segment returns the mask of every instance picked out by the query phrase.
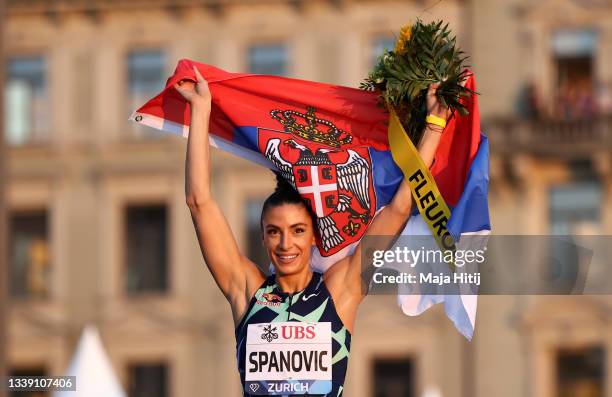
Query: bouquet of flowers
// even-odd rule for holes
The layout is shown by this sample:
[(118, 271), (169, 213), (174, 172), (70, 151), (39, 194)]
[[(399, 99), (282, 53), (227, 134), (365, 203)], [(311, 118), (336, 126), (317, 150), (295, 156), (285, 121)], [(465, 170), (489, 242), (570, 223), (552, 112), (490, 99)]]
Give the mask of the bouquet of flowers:
[(447, 24), (442, 27), (442, 21), (425, 24), (418, 18), (415, 24), (402, 27), (394, 50), (385, 50), (365, 81), (361, 85), (361, 89), (379, 92), (382, 105), (394, 109), (409, 137), (415, 145), (418, 144), (425, 126), (427, 113), (426, 96), (428, 86), (432, 83), (442, 82), (437, 91), (439, 102), (450, 108), (453, 115), (457, 112), (461, 115), (467, 115), (468, 111), (462, 103), (461, 99), (478, 93), (462, 85), (469, 72), (463, 62), (468, 58), (456, 45), (456, 37), (451, 35)]

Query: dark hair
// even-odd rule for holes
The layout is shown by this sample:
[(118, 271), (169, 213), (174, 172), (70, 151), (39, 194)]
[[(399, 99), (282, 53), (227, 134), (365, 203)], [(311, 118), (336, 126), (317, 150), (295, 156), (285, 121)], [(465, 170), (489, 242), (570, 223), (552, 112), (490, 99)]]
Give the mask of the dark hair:
[(302, 204), (308, 212), (313, 222), (313, 230), (315, 223), (315, 215), (310, 206), (301, 196), (298, 192), (279, 172), (273, 171), (276, 177), (276, 187), (274, 192), (264, 201), (261, 213), (260, 222), (260, 226), (263, 232), (263, 219), (267, 211), (271, 208), (286, 204)]

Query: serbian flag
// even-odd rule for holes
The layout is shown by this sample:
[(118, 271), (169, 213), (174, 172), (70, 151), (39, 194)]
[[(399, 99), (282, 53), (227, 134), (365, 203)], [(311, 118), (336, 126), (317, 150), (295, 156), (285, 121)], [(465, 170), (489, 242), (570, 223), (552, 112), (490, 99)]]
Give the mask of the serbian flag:
[[(212, 96), (212, 107), (210, 119), (210, 142), (213, 146), (279, 172), (298, 190), (315, 213), (318, 232), (317, 249), (313, 251), (312, 268), (322, 272), (334, 263), (351, 253), (377, 212), (390, 202), (403, 179), (402, 170), (393, 162), (387, 136), (389, 114), (379, 106), (376, 93), (351, 88), (277, 76), (231, 73), (212, 66), (182, 59), (162, 92), (134, 112), (130, 119), (136, 122), (187, 137), (189, 131), (190, 109), (183, 97), (172, 87), (182, 79), (196, 81), (193, 65), (197, 67), (208, 83)], [(452, 212), (448, 227), (456, 242), (464, 233), (487, 233), (490, 229), (487, 198), (488, 180), (488, 147), (486, 138), (480, 132), (477, 98), (473, 98), (467, 105), (469, 116), (452, 118), (445, 129), (431, 171), (441, 193)], [(403, 311), (411, 315), (419, 314), (435, 303), (444, 302), (447, 314), (462, 333), (470, 339), (473, 333), (476, 309), (476, 297), (466, 298), (458, 296), (398, 297)], [(409, 221), (405, 232), (419, 232), (418, 212)], [(465, 87), (476, 89), (474, 76), (470, 74)]]

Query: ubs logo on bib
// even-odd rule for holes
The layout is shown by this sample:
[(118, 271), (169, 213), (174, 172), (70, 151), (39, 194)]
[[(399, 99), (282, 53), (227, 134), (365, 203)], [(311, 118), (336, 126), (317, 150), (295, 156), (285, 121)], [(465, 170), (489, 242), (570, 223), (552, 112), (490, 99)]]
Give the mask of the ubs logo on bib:
[(264, 327), (264, 331), (261, 336), (261, 338), (265, 340), (269, 343), (278, 338), (278, 334), (275, 332), (277, 328), (272, 326), (272, 324), (267, 325), (269, 326)]
[(315, 325), (309, 325), (305, 326), (303, 325), (286, 325), (281, 327), (281, 334), (283, 339), (288, 339), (299, 340), (306, 339), (310, 340), (315, 338)]

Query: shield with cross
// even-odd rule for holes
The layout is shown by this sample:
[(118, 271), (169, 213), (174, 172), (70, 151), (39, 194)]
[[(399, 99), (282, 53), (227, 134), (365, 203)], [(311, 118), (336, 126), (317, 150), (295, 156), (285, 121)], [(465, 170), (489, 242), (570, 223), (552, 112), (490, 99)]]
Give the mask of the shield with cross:
[(315, 165), (302, 165), (296, 164), (293, 168), (294, 177), (297, 190), (310, 205), (313, 211), (319, 218), (330, 215), (335, 209), (338, 203), (338, 195), (337, 172), (335, 164)]

